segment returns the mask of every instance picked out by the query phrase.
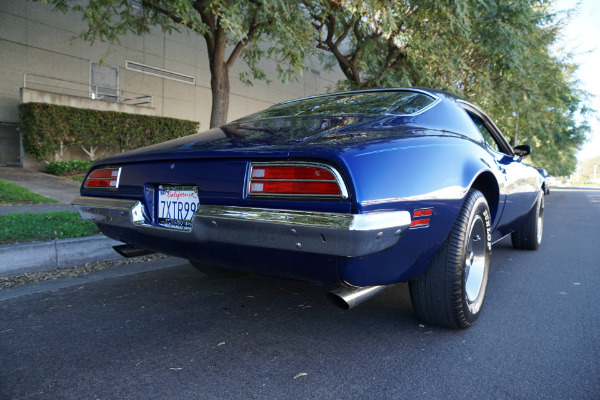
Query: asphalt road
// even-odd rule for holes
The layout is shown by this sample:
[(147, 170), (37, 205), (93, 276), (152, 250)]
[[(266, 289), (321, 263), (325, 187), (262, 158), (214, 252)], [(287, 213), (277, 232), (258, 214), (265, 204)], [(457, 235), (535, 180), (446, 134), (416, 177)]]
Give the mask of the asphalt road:
[(485, 308), (477, 324), (468, 330), (454, 331), (421, 324), (412, 312), (406, 284), (401, 284), (348, 312), (330, 306), (324, 295), (330, 288), (250, 276), (228, 280), (208, 278), (180, 260), (168, 259), (146, 266), (149, 271), (126, 274), (122, 271), (103, 272), (86, 280), (61, 280), (50, 283), (0, 291), (0, 399), (469, 399), (599, 399), (600, 395), (600, 190), (555, 190), (547, 197), (545, 235), (541, 248), (535, 252), (513, 250), (506, 239), (495, 246)]

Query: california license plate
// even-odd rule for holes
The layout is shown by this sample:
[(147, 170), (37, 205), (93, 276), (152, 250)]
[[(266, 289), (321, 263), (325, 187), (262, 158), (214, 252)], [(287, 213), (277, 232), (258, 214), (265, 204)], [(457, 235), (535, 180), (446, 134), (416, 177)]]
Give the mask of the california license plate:
[(158, 217), (157, 221), (159, 225), (166, 227), (175, 229), (188, 230), (192, 229), (193, 216), (199, 205), (198, 190), (196, 186), (185, 186), (159, 185), (158, 190)]

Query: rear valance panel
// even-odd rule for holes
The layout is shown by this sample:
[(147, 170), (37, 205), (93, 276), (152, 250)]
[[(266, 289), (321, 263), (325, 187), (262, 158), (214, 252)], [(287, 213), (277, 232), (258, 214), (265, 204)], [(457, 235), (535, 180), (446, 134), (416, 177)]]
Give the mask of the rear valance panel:
[[(119, 186), (119, 195), (134, 198), (142, 198), (144, 185), (197, 185), (200, 198), (241, 199), (244, 193), (246, 171), (248, 162), (241, 160), (179, 160), (177, 161), (161, 161), (127, 164), (121, 166), (121, 170)], [(84, 189), (82, 193), (97, 196), (103, 196), (97, 191), (92, 192)]]

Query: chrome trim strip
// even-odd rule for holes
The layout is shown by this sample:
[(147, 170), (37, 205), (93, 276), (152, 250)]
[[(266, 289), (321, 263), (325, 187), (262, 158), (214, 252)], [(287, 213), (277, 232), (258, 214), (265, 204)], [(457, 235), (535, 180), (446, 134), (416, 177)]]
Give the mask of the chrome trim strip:
[(122, 169), (122, 167), (118, 167), (118, 171), (117, 180), (116, 184), (115, 189), (118, 189), (120, 184), (120, 180)]
[(126, 230), (136, 230), (150, 236), (161, 237), (180, 241), (206, 243), (210, 242), (313, 253), (333, 256), (358, 257), (385, 250), (395, 245), (410, 227), (411, 220), (409, 211), (396, 211), (366, 214), (348, 214), (224, 206), (201, 205), (195, 214), (191, 231), (171, 229), (153, 225), (144, 216), (143, 205), (140, 201), (80, 196), (71, 203), (83, 218), (101, 224), (117, 226)]
[(333, 95), (348, 95), (372, 92), (412, 92), (426, 95), (434, 99), (434, 102), (420, 110), (414, 113), (404, 114), (385, 114), (383, 115), (404, 116), (416, 116), (430, 109), (441, 102), (441, 98), (435, 94), (426, 90), (415, 88), (375, 88), (371, 89), (354, 90), (335, 92), (315, 95), (289, 100), (275, 104), (274, 106), (276, 106), (314, 98), (325, 97)]
[(430, 96), (434, 98), (434, 101), (428, 105), (422, 108), (416, 112), (409, 114), (387, 114), (385, 115), (402, 116), (417, 116), (424, 113), (429, 110), (436, 106), (436, 105), (442, 101), (441, 98), (432, 94), (426, 93)]
[(514, 157), (515, 155), (514, 151), (512, 147), (504, 135), (497, 126), (491, 118), (482, 110), (473, 104), (461, 99), (458, 99), (457, 102), (466, 112), (471, 112), (475, 114), (483, 120), (488, 124), (492, 135), (501, 142), (500, 145), (503, 149), (501, 149), (501, 153)]

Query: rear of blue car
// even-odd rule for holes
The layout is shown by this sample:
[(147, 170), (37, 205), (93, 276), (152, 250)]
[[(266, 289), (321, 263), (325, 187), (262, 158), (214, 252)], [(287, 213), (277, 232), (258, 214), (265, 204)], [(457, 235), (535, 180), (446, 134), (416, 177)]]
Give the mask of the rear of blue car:
[[(127, 244), (126, 255), (146, 250), (186, 258), (201, 271), (215, 274), (235, 270), (318, 283), (338, 283), (346, 288), (334, 298), (347, 309), (395, 283), (408, 280), (415, 311), (426, 321), (451, 327), (467, 328), (477, 319), (485, 294), (492, 242), (518, 228), (521, 248), (539, 247), (543, 210), (534, 181), (514, 154), (492, 152), (463, 106), (452, 96), (415, 89), (398, 89), (349, 92), (291, 101), (210, 131), (101, 160), (92, 167), (73, 205), (85, 219), (93, 220), (105, 235)], [(469, 104), (468, 111), (486, 119), (480, 111)], [(515, 182), (511, 190), (504, 182)], [(508, 162), (504, 170), (498, 162)]]

